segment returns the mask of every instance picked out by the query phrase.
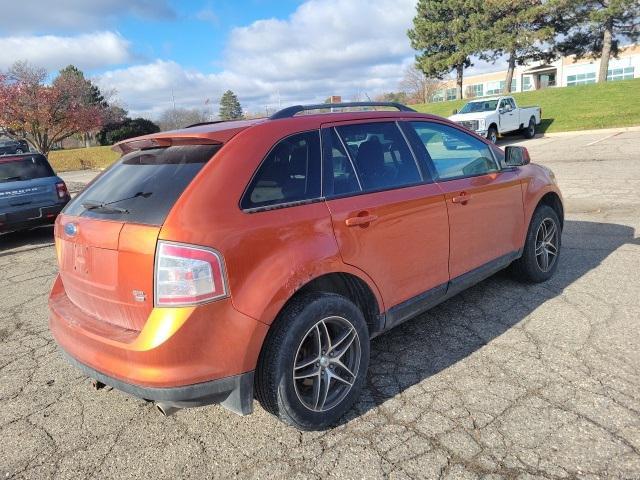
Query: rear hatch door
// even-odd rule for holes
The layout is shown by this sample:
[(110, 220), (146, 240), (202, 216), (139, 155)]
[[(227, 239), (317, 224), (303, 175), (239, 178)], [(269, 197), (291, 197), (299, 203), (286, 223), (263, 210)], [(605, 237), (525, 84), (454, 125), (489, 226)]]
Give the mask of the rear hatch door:
[(131, 330), (141, 330), (153, 306), (154, 259), (158, 234), (170, 210), (182, 193), (204, 166), (216, 153), (221, 145), (191, 145), (148, 149), (127, 154), (92, 183), (67, 206), (57, 222), (56, 235), (61, 277), (67, 296), (81, 310), (98, 319)]
[(38, 153), (30, 156), (11, 157), (4, 159), (0, 159), (0, 213), (10, 214), (15, 212), (33, 209), (39, 216), (39, 207), (51, 205), (59, 201), (56, 188), (56, 184), (59, 180), (44, 157)]

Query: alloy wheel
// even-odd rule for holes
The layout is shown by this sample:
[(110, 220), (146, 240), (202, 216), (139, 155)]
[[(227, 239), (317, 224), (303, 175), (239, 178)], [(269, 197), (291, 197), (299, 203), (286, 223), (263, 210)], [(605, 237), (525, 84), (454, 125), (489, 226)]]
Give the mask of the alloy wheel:
[(360, 339), (354, 326), (347, 319), (337, 316), (332, 316), (323, 319), (318, 322), (307, 331), (300, 344), (297, 351), (292, 372), (294, 387), (299, 400), (308, 409), (315, 412), (322, 412), (330, 410), (340, 404), (351, 390), (358, 374), (361, 358), (361, 350)]
[(535, 251), (536, 260), (539, 268), (544, 272), (548, 272), (554, 265), (557, 259), (558, 253), (558, 245), (559, 233), (557, 225), (552, 219), (547, 217), (541, 223), (536, 234)]

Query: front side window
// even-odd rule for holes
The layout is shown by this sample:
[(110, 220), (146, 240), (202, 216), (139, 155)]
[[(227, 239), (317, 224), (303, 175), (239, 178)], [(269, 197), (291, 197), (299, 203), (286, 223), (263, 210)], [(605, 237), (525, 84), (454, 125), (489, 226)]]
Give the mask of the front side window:
[(282, 140), (275, 145), (264, 160), (252, 180), (241, 202), (241, 208), (249, 209), (296, 202), (315, 199), (320, 197), (320, 143), (318, 130), (292, 135)]
[(500, 170), (493, 157), (489, 146), (483, 142), (455, 128), (440, 124), (428, 122), (410, 122), (423, 143), (438, 175), (438, 180), (446, 180), (456, 178), (482, 175)]
[(363, 190), (370, 191), (401, 187), (422, 182), (422, 177), (412, 153), (396, 123), (392, 122), (358, 124), (336, 127), (337, 132), (348, 151), (347, 152), (355, 167), (358, 179)]

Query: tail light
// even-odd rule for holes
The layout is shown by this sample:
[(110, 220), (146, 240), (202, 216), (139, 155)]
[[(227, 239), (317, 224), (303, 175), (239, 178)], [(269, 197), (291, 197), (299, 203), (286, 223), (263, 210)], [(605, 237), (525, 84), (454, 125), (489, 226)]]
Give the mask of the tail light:
[(157, 251), (155, 269), (155, 306), (186, 306), (195, 305), (227, 297), (227, 289), (223, 263), (221, 255), (217, 252), (209, 248), (159, 241)]
[(60, 183), (56, 183), (56, 187), (58, 198), (61, 199), (68, 198), (70, 195), (66, 185), (64, 182), (58, 182)]

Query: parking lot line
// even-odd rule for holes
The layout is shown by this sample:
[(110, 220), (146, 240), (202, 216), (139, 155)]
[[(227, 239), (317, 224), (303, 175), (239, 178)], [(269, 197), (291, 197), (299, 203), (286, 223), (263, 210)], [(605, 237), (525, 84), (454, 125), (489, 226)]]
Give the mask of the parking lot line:
[(623, 132), (617, 132), (597, 140), (586, 144), (586, 146), (591, 146), (596, 144), (613, 137), (620, 135)]

